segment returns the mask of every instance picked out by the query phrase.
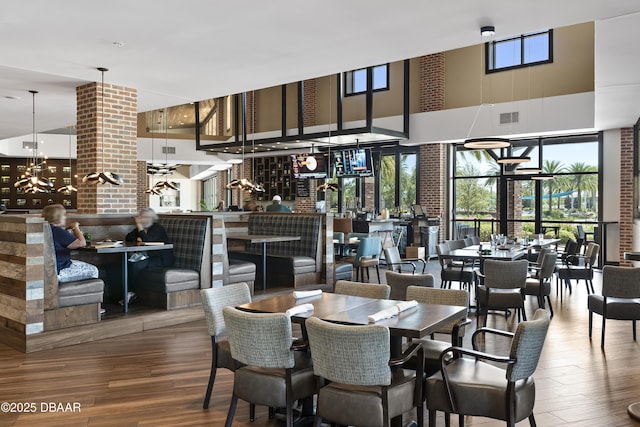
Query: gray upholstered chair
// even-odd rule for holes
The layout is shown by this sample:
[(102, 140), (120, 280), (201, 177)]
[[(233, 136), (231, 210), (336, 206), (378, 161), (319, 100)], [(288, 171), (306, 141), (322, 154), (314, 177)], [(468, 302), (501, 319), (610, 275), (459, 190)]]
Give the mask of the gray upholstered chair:
[(228, 340), (226, 338), (226, 328), (222, 312), (224, 307), (230, 306), (232, 307), (251, 302), (251, 296), (249, 286), (245, 283), (238, 283), (221, 287), (204, 289), (200, 291), (204, 310), (212, 345), (212, 360), (210, 376), (205, 395), (203, 406), (204, 409), (208, 409), (214, 383), (216, 378), (217, 368), (226, 368), (233, 371), (236, 366), (231, 356)]
[(518, 310), (518, 321), (522, 317), (526, 321), (526, 314), (524, 308), (524, 291), (526, 284), (528, 265), (528, 260), (507, 261), (491, 260), (485, 260), (484, 265), (484, 284), (476, 286), (476, 298), (478, 305), (478, 311), (477, 318), (479, 323), (481, 313), (484, 313), (484, 321), (483, 325), (486, 326), (487, 318), (490, 310), (503, 310), (508, 312), (509, 308)]
[(467, 245), (464, 239), (459, 239), (455, 240), (445, 240), (445, 242), (448, 246), (450, 250), (461, 249), (462, 249), (469, 245)]
[(391, 291), (391, 287), (384, 284), (373, 284), (357, 282), (342, 280), (338, 280), (335, 285), (334, 289), (334, 293), (338, 294), (363, 297), (379, 299), (388, 299)]
[(390, 297), (388, 298), (395, 300), (403, 300), (407, 299), (407, 288), (410, 286), (417, 286), (433, 288), (435, 283), (433, 275), (429, 274), (413, 274), (399, 273), (391, 271), (386, 271), (386, 282), (391, 288)]
[[(466, 318), (466, 311), (464, 320), (457, 320), (450, 322), (439, 329), (436, 333), (451, 335), (451, 340), (447, 342), (434, 339), (434, 334), (431, 334), (431, 339), (426, 339), (414, 340), (411, 342), (418, 342), (422, 343), (425, 360), (425, 374), (429, 376), (437, 372), (440, 368), (440, 357), (441, 353), (451, 346), (461, 346), (465, 331), (465, 326), (469, 324), (470, 320)], [(421, 303), (447, 305), (468, 307), (469, 295), (466, 290), (454, 290), (413, 286), (408, 286), (406, 294), (407, 300), (415, 300)]]
[(426, 261), (419, 258), (401, 258), (398, 248), (395, 246), (384, 248), (385, 262), (387, 270), (399, 273), (405, 272), (415, 274), (417, 269), (420, 268), (420, 272), (424, 273), (426, 266)]
[[(380, 325), (352, 326), (339, 325), (311, 317), (306, 323), (310, 347), (313, 358), (315, 374), (323, 380), (327, 380), (331, 382), (321, 387), (318, 393), (316, 416), (314, 426), (319, 427), (324, 420), (343, 425), (370, 426), (389, 426), (391, 419), (417, 408), (418, 425), (423, 426), (422, 383), (422, 348), (419, 343), (415, 343), (397, 359), (390, 359), (390, 333), (388, 328)], [(416, 355), (418, 362), (416, 371), (401, 369), (402, 365)]]
[(606, 319), (624, 320), (628, 320), (632, 321), (633, 329), (633, 339), (636, 340), (636, 320), (640, 320), (640, 268), (604, 266), (602, 280), (602, 295), (598, 295), (592, 294), (588, 296), (589, 322), (589, 336), (591, 339), (592, 333), (592, 320), (594, 312), (602, 316), (601, 347), (604, 347)]
[[(530, 261), (529, 266), (529, 277), (536, 278), (541, 267), (543, 258), (544, 258), (545, 254), (552, 252), (552, 248), (541, 248), (538, 252), (535, 261)], [(530, 254), (531, 257), (536, 254)], [(529, 258), (530, 260), (533, 258)]]
[(555, 270), (557, 258), (557, 253), (549, 251), (546, 251), (543, 256), (536, 271), (535, 277), (527, 278), (524, 292), (525, 294), (537, 297), (539, 308), (545, 309), (545, 297), (549, 305), (549, 309), (551, 313), (551, 317), (553, 317), (553, 309), (550, 298), (551, 288), (551, 283)]
[[(519, 323), (514, 333), (482, 328), (473, 334), (473, 350), (453, 346), (449, 350), (463, 356), (468, 355), (474, 358), (457, 357), (448, 359), (445, 352), (441, 358), (441, 371), (429, 377), (425, 384), (426, 405), (429, 412), (429, 427), (435, 427), (436, 411), (443, 411), (447, 414), (454, 413), (459, 414), (460, 426), (464, 426), (464, 415), (487, 417), (506, 421), (508, 426), (515, 426), (515, 423), (529, 417), (530, 426), (536, 426), (533, 412), (535, 401), (535, 383), (532, 376), (536, 369), (550, 323), (550, 316), (547, 311), (539, 309), (535, 312), (533, 320)], [(476, 339), (479, 335), (487, 333), (513, 337), (508, 357), (493, 355), (478, 351)], [(506, 363), (505, 370), (484, 361)]]
[(461, 288), (466, 286), (470, 289), (472, 284), (476, 282), (477, 278), (476, 274), (477, 272), (472, 262), (455, 261), (450, 256), (450, 246), (446, 243), (441, 243), (436, 246), (437, 255), (441, 268), (441, 287), (447, 287), (451, 288), (451, 283), (456, 281), (461, 283)]
[(234, 360), (244, 365), (235, 371), (233, 393), (225, 426), (231, 427), (239, 398), (254, 404), (263, 405), (275, 408), (286, 408), (286, 427), (293, 427), (293, 405), (296, 400), (303, 400), (308, 406), (316, 390), (316, 383), (309, 355), (305, 360), (295, 358), (290, 319), (285, 313), (254, 313), (244, 312), (231, 307), (224, 307), (223, 312), (224, 320), (226, 324), (231, 354)]
[(564, 266), (558, 270), (558, 276), (559, 280), (564, 281), (565, 285), (571, 293), (571, 280), (584, 280), (588, 294), (594, 293), (593, 282), (593, 266), (595, 265), (600, 249), (600, 245), (591, 241), (586, 247), (584, 256), (576, 255), (568, 256)]

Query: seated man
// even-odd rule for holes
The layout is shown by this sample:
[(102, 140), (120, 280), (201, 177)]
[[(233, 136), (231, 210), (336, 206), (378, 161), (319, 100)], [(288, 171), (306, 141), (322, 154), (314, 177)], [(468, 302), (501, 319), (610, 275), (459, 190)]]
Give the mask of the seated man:
[(272, 200), (273, 203), (271, 205), (267, 206), (266, 211), (269, 212), (286, 212), (290, 213), (292, 212), (290, 208), (285, 205), (280, 204), (282, 200), (279, 195), (275, 195)]
[[(126, 235), (126, 242), (161, 242), (168, 243), (169, 241), (166, 231), (162, 226), (156, 222), (158, 218), (154, 210), (150, 208), (146, 208), (141, 211), (137, 217), (135, 217), (136, 228)], [(130, 277), (135, 280), (136, 276), (143, 270), (150, 267), (170, 267), (174, 262), (172, 249), (164, 250), (134, 253), (130, 259)], [(134, 292), (129, 292), (129, 302), (132, 302), (136, 297)], [(131, 284), (135, 286), (133, 281)]]
[(42, 217), (50, 224), (56, 256), (56, 269), (59, 283), (74, 281), (91, 278), (98, 278), (98, 270), (96, 266), (82, 261), (72, 260), (70, 256), (72, 250), (77, 249), (86, 245), (85, 237), (80, 229), (78, 221), (66, 225), (66, 210), (61, 204), (46, 205), (42, 211)]

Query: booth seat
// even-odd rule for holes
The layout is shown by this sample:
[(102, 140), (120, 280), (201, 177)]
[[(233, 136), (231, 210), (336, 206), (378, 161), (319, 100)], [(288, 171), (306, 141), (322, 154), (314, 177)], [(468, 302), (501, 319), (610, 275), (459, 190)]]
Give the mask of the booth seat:
[(222, 243), (223, 267), (223, 272), (224, 276), (223, 283), (224, 286), (238, 283), (246, 283), (249, 287), (252, 296), (254, 292), (254, 284), (256, 277), (256, 263), (249, 261), (235, 258), (231, 258), (229, 254), (226, 232), (224, 222), (222, 222), (220, 230)]
[(44, 252), (44, 331), (46, 331), (81, 325), (96, 323), (100, 320), (100, 310), (104, 294), (104, 282), (100, 279), (88, 279), (69, 282), (59, 283), (56, 270), (56, 258), (51, 229), (48, 223), (44, 222), (43, 232)]

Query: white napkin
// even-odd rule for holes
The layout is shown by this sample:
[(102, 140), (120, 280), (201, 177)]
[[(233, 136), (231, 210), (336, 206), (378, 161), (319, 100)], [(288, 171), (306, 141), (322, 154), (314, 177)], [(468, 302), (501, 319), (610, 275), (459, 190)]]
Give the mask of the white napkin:
[(398, 312), (402, 312), (417, 306), (418, 305), (417, 301), (413, 300), (409, 301), (405, 301), (397, 303), (395, 306), (397, 308)]
[(380, 311), (372, 315), (368, 316), (368, 323), (375, 323), (381, 320), (394, 317), (400, 313), (404, 311), (408, 310), (418, 305), (417, 301), (412, 300), (410, 301), (406, 301), (400, 302), (391, 307)]
[(319, 290), (301, 291), (293, 291), (293, 295), (295, 299), (299, 299), (306, 298), (314, 296), (317, 296), (322, 294), (322, 290), (318, 289)]
[(378, 321), (394, 317), (398, 315), (398, 309), (395, 305), (393, 306), (368, 316), (368, 322), (371, 323), (375, 323)]
[(315, 307), (311, 304), (307, 303), (308, 304), (303, 304), (295, 306), (287, 310), (285, 314), (289, 317), (291, 317), (298, 314), (309, 312), (313, 312), (314, 308)]

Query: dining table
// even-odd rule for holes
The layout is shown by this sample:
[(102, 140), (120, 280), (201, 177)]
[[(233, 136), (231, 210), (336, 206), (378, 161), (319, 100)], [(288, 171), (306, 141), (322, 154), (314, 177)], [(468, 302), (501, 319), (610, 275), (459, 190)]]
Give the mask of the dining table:
[(128, 254), (139, 252), (144, 252), (162, 250), (173, 249), (173, 244), (161, 242), (105, 242), (78, 248), (79, 251), (90, 252), (100, 254), (121, 254), (122, 266), (123, 312), (128, 313)]
[(251, 243), (252, 244), (262, 244), (262, 249), (261, 253), (262, 261), (262, 283), (263, 291), (266, 291), (267, 254), (267, 244), (270, 243), (293, 241), (301, 240), (301, 236), (282, 235), (268, 235), (229, 233), (227, 236), (227, 240), (239, 240)]
[[(300, 324), (304, 339), (308, 339), (304, 325), (306, 319), (314, 317), (327, 321), (345, 325), (369, 325), (369, 316), (398, 304), (401, 301), (352, 296), (322, 292), (321, 294), (305, 298), (295, 298), (293, 292), (281, 294), (235, 307), (241, 310), (258, 313), (283, 313), (296, 306), (304, 304), (311, 304), (314, 309), (303, 313), (294, 314), (290, 317), (292, 322)], [(390, 333), (390, 349), (391, 357), (399, 357), (402, 353), (402, 338), (423, 338), (437, 331), (443, 326), (456, 319), (463, 320), (466, 316), (467, 307), (420, 303), (416, 306), (400, 313), (394, 317), (377, 321), (376, 325), (388, 326)], [(402, 415), (391, 420), (391, 427), (402, 427)]]

